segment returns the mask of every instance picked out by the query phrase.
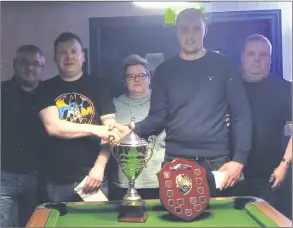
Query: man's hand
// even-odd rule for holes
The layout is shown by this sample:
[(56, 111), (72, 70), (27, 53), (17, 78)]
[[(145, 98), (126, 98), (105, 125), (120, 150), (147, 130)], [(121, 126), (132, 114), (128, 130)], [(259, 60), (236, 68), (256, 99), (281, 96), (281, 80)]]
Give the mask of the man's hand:
[(220, 172), (226, 171), (224, 179), (220, 187), (220, 190), (226, 189), (226, 188), (234, 186), (237, 181), (240, 177), (242, 173), (243, 169), (243, 164), (233, 161), (231, 161), (226, 163), (217, 171), (222, 171)]
[(104, 167), (98, 164), (96, 164), (91, 170), (89, 173), (87, 180), (82, 190), (85, 194), (93, 191), (98, 190), (103, 180), (104, 176)]
[(284, 182), (287, 172), (287, 166), (283, 163), (282, 163), (275, 169), (274, 170), (269, 181), (270, 182), (274, 182), (271, 188), (274, 190), (275, 190), (280, 187), (283, 182)]
[[(94, 126), (95, 128), (93, 130), (93, 134), (101, 138), (106, 141), (109, 141), (113, 140), (117, 141), (121, 138), (119, 134), (120, 134), (119, 130), (110, 126), (102, 125), (98, 125), (100, 126)], [(111, 140), (110, 139), (111, 137)]]
[(130, 132), (130, 128), (128, 126), (122, 125), (116, 122), (116, 123), (109, 126), (109, 130), (112, 132), (114, 130), (118, 130), (120, 138), (122, 138)]

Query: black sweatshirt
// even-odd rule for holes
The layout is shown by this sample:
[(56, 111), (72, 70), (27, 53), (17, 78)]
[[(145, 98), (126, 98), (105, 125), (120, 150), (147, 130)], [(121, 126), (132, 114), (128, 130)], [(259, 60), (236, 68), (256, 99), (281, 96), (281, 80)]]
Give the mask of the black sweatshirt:
[(184, 156), (198, 156), (209, 157), (230, 155), (228, 135), (228, 129), (226, 125), (225, 118), (228, 109), (231, 114), (236, 118), (236, 125), (234, 131), (237, 136), (233, 160), (245, 164), (251, 147), (252, 130), (251, 109), (244, 89), (242, 84), (241, 75), (232, 68), (225, 57), (216, 53), (208, 51), (206, 55), (198, 60), (186, 61), (177, 56), (170, 59), (158, 66), (153, 77), (152, 86), (152, 91), (149, 114), (144, 120), (136, 124), (135, 132), (142, 137), (146, 137), (153, 134), (157, 134), (165, 128), (166, 132), (166, 154)]
[[(244, 87), (247, 92), (248, 97), (251, 106), (253, 119), (253, 134), (252, 149), (247, 162), (244, 172), (245, 177), (269, 178), (273, 171), (279, 164), (284, 155), (285, 149), (283, 144), (284, 136), (284, 127), (287, 121), (292, 121), (292, 83), (276, 76), (271, 75), (260, 82), (248, 82), (244, 81)], [(231, 126), (233, 127), (233, 122), (231, 122)]]
[(21, 88), (14, 75), (12, 80), (1, 82), (1, 124), (1, 132), (2, 130), (1, 139), (1, 171), (12, 172), (18, 174), (26, 174), (37, 171), (40, 166), (40, 161), (44, 148), (42, 145), (46, 136), (46, 132), (35, 108), (37, 102), (39, 98), (41, 83), (38, 86), (32, 93), (27, 92)]

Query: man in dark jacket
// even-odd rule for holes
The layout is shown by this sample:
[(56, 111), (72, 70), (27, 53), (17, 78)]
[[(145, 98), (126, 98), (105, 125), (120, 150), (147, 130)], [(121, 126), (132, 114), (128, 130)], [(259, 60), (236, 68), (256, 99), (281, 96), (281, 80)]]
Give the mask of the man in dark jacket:
[(29, 218), (36, 205), (37, 183), (37, 173), (39, 162), (40, 149), (42, 137), (45, 132), (35, 107), (40, 87), (40, 83), (39, 78), (45, 63), (43, 52), (37, 47), (33, 45), (23, 45), (16, 52), (16, 56), (13, 62), (14, 74), (11, 80), (5, 81), (1, 83), (2, 96), (1, 117), (2, 132), (1, 137), (1, 227), (24, 226)]
[[(292, 121), (292, 83), (274, 75), (270, 75), (270, 70), (272, 46), (269, 40), (258, 33), (247, 38), (242, 53), (243, 83), (249, 99), (252, 111), (253, 127), (253, 136), (252, 149), (247, 164), (244, 169), (244, 174), (245, 180), (238, 187), (241, 194), (257, 196), (269, 201), (273, 206), (277, 206), (276, 201), (280, 201), (282, 197), (278, 192), (285, 179), (292, 161), (292, 153), (285, 153), (285, 149), (283, 145), (284, 135), (284, 128), (287, 122)], [(236, 137), (233, 132), (233, 116), (231, 119), (232, 137)], [(236, 142), (233, 138), (232, 142)]]

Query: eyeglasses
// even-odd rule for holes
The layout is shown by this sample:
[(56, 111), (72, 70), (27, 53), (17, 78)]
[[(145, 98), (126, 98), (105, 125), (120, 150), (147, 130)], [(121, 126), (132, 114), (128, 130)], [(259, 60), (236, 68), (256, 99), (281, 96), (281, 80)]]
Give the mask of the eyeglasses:
[(148, 76), (149, 75), (145, 73), (141, 73), (139, 74), (127, 74), (126, 77), (127, 80), (137, 80), (135, 79), (141, 80), (145, 80)]
[(38, 62), (29, 63), (28, 61), (24, 60), (20, 60), (19, 63), (22, 67), (28, 67), (32, 66), (35, 70), (36, 69), (43, 67), (44, 65)]

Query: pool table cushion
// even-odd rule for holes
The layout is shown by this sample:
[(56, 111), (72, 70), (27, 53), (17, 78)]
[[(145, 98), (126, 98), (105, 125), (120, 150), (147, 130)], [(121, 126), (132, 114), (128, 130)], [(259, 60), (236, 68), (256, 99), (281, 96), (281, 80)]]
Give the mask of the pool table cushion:
[[(211, 198), (209, 206), (201, 215), (191, 222), (187, 222), (174, 216), (164, 209), (159, 200), (146, 200), (146, 211), (148, 214), (147, 222), (138, 224), (141, 227), (216, 227), (214, 226), (228, 227), (292, 227), (292, 222), (275, 209), (265, 202), (249, 202), (243, 206), (235, 208), (236, 201), (232, 198)], [(105, 202), (87, 203), (82, 202), (78, 203), (66, 203), (66, 211), (62, 217), (57, 209), (51, 209), (43, 207), (36, 209), (26, 227), (115, 227), (137, 227), (138, 223), (127, 223), (117, 222), (118, 211), (120, 202)]]

